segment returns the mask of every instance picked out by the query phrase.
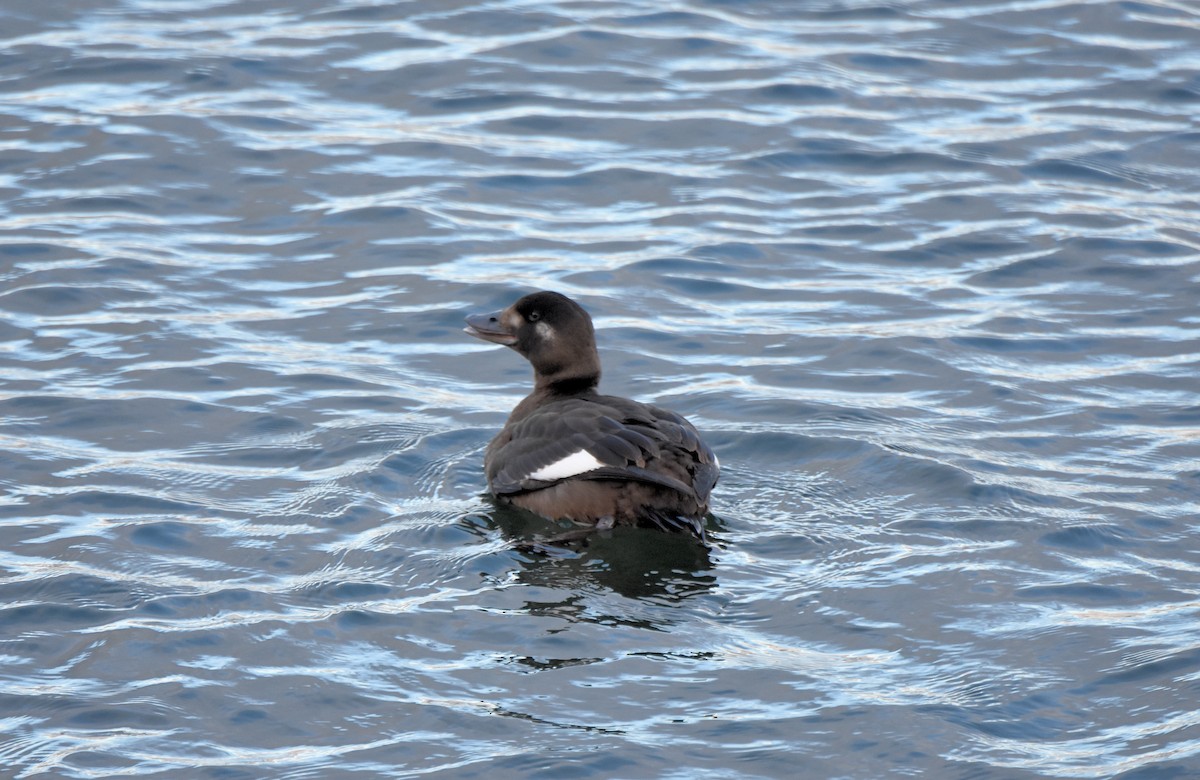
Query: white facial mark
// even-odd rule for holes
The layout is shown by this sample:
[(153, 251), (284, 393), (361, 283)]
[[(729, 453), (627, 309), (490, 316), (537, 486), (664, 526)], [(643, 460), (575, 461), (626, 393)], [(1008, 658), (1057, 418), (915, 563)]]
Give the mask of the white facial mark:
[(549, 341), (553, 341), (556, 335), (555, 330), (544, 322), (539, 320), (535, 326), (535, 331), (542, 340)]
[(526, 478), (535, 480), (548, 481), (558, 480), (582, 474), (605, 466), (598, 459), (585, 450), (580, 450), (533, 472)]

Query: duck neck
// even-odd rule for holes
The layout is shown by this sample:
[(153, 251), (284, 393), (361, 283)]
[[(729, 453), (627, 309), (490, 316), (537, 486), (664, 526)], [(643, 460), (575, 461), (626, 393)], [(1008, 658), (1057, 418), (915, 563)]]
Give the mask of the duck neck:
[(593, 343), (576, 352), (558, 351), (552, 355), (533, 361), (534, 373), (535, 394), (544, 395), (577, 395), (594, 390), (598, 384), (601, 373), (599, 355)]
[(585, 395), (595, 391), (599, 380), (599, 370), (595, 374), (566, 376), (558, 375), (548, 376), (540, 374), (535, 375), (535, 386), (532, 392), (522, 400), (512, 412), (508, 421), (510, 425), (523, 419), (533, 412), (545, 401), (559, 398)]
[(551, 377), (538, 376), (535, 381), (535, 392), (547, 396), (555, 395), (564, 396), (581, 395), (595, 390), (599, 381), (599, 372), (595, 374)]

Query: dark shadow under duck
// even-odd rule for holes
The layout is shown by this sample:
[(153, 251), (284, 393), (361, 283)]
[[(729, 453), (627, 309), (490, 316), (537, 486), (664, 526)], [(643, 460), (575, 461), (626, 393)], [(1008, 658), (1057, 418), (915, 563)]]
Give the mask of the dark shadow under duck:
[(467, 334), (512, 348), (530, 361), (534, 369), (534, 389), (516, 408), (486, 451), (484, 465), (490, 491), (498, 499), (551, 519), (567, 519), (586, 526), (605, 528), (620, 524), (656, 526), (665, 530), (686, 530), (703, 539), (710, 494), (719, 477), (719, 460), (688, 421), (669, 409), (596, 392), (601, 370), (591, 318), (580, 305), (559, 293), (545, 291), (528, 294), (501, 312), (467, 317)]

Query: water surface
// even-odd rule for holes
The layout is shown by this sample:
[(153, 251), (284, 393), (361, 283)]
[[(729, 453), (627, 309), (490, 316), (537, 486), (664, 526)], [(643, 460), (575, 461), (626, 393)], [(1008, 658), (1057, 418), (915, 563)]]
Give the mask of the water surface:
[[(1186, 778), (1200, 772), (1200, 131), (1200, 14), (1187, 2), (531, 2), (131, 0), (11, 4), (0, 14), (0, 760), (14, 778), (586, 777), (609, 778)], [(552, 556), (522, 544), (557, 527), (492, 505), (483, 494), (482, 450), (530, 383), (524, 361), (462, 335), (462, 318), (543, 287), (576, 296), (596, 317), (607, 391), (665, 404), (691, 417), (722, 457), (709, 548), (655, 532), (622, 528)]]

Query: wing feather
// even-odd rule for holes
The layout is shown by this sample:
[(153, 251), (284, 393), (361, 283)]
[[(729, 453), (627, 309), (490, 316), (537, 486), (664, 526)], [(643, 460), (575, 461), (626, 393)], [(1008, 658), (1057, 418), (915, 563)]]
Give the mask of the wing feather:
[[(484, 465), (493, 492), (501, 495), (541, 489), (564, 479), (630, 480), (656, 485), (694, 497), (705, 504), (720, 472), (713, 451), (701, 441), (694, 427), (682, 417), (671, 411), (625, 399), (604, 396), (570, 397), (543, 406), (524, 418), (506, 426), (488, 450)], [(550, 480), (531, 479), (532, 474), (558, 473), (546, 467), (585, 452), (601, 464), (596, 468)], [(589, 458), (581, 456), (567, 462), (590, 464)], [(662, 521), (674, 525), (678, 520)]]

